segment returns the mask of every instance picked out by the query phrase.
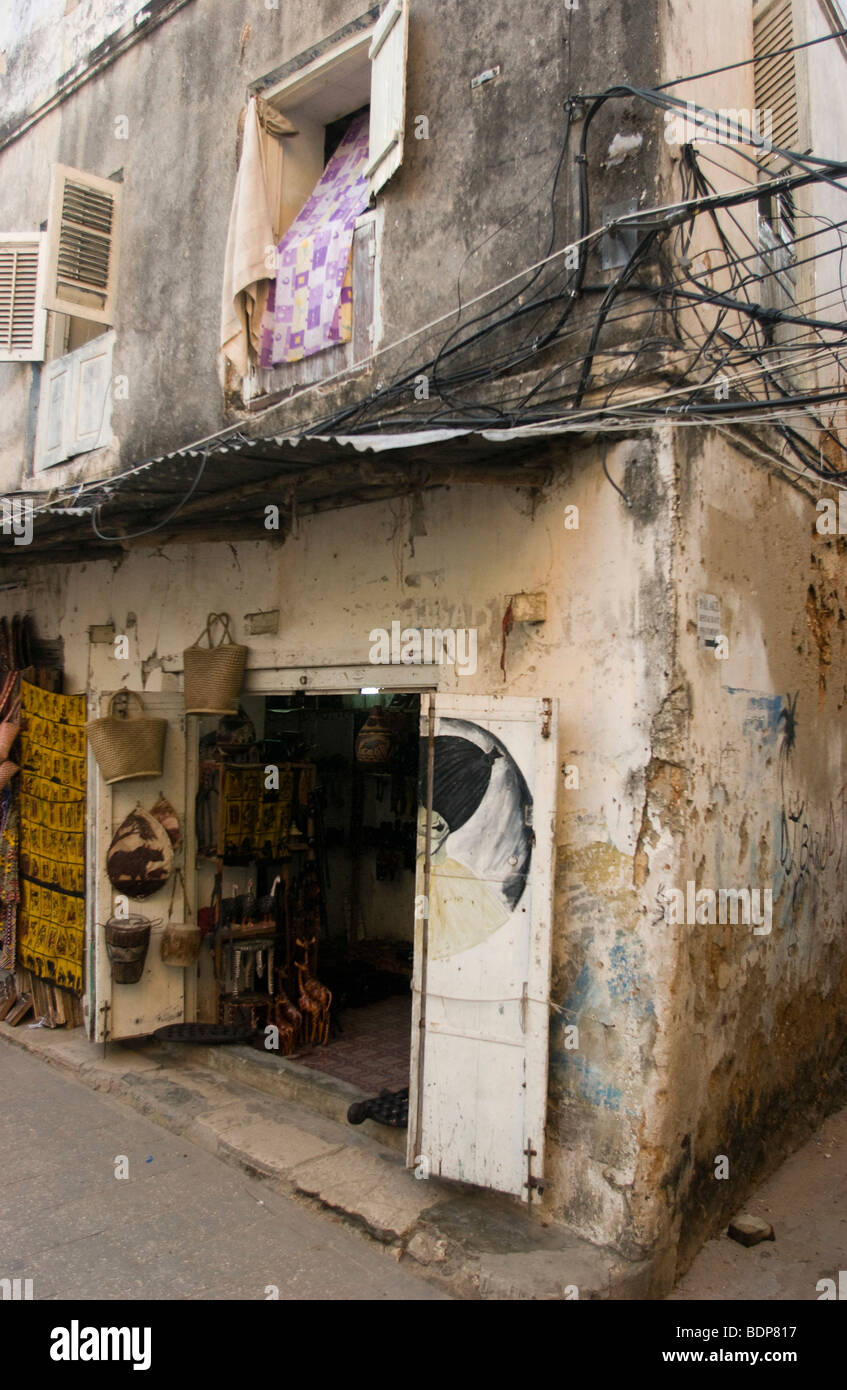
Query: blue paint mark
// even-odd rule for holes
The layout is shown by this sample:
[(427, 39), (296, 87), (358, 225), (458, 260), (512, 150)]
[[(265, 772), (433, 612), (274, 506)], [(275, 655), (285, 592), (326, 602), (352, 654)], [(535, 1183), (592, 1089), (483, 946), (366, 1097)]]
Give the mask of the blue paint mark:
[[(621, 1110), (622, 1092), (605, 1079), (601, 1070), (593, 1065), (577, 1052), (563, 1052), (550, 1059), (565, 1071), (575, 1073), (573, 1080), (576, 1091), (580, 1096), (591, 1104), (613, 1111)], [(565, 1077), (565, 1084), (568, 1085), (569, 1078)]]
[(635, 1006), (641, 1014), (654, 1015), (654, 1006), (652, 1000), (642, 998), (640, 987), (643, 973), (643, 945), (638, 941), (628, 942), (619, 931), (617, 944), (611, 949), (607, 986), (610, 997)]
[(586, 1004), (592, 985), (592, 978), (587, 963), (584, 964), (576, 981), (565, 1002), (565, 1011), (567, 1015), (577, 1014)]
[(748, 697), (748, 711), (742, 723), (742, 732), (747, 736), (759, 735), (769, 743), (776, 744), (778, 733), (779, 718), (783, 705), (783, 696), (762, 694), (745, 690), (741, 688), (726, 687), (727, 693), (733, 695), (740, 695)]

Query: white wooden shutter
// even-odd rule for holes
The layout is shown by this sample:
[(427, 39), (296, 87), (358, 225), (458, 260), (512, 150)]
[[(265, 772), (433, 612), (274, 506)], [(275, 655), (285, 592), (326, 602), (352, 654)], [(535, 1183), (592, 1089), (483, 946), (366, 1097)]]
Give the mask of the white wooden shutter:
[[(113, 983), (105, 943), (104, 925), (113, 914), (115, 896), (106, 871), (106, 855), (114, 832), (139, 800), (148, 810), (162, 791), (173, 806), (186, 830), (186, 751), (184, 697), (181, 692), (143, 693), (141, 697), (147, 714), (168, 720), (163, 777), (106, 785), (91, 752), (88, 761), (88, 809), (86, 949), (86, 989), (84, 1011), (88, 1036), (93, 1042), (147, 1036), (160, 1026), (184, 1021), (187, 969), (165, 965), (161, 960), (161, 937), (168, 919), (173, 879), (151, 897), (141, 901), (130, 900), (129, 911), (160, 921), (151, 930), (150, 943), (141, 980), (133, 985)], [(182, 882), (176, 882), (172, 921), (188, 921)], [(192, 884), (194, 869), (194, 834), (185, 836), (185, 883)], [(108, 713), (109, 696), (89, 694), (89, 719)]]
[(42, 370), (40, 386), (36, 460), (36, 472), (50, 467), (67, 459), (67, 433), (66, 422), (73, 391), (74, 365), (71, 355), (47, 363)]
[(46, 239), (43, 233), (20, 234), (4, 233), (0, 235), (0, 361), (42, 361), (44, 356), (46, 324), (46, 313), (42, 304), (44, 292), (43, 278), (45, 265)]
[[(770, 113), (772, 124), (771, 144), (780, 148), (794, 150), (799, 147), (799, 129), (795, 56), (793, 52), (766, 59), (762, 56), (794, 45), (793, 0), (774, 0), (754, 16), (754, 55), (758, 60), (755, 65), (755, 102), (759, 112), (760, 129), (764, 129), (765, 116)], [(761, 161), (766, 165), (783, 162), (775, 155)]]
[(40, 471), (81, 453), (108, 445), (111, 441), (111, 383), (115, 332), (110, 331), (91, 340), (73, 352), (45, 364), (41, 378), (36, 456), (36, 471)]
[(113, 181), (55, 164), (52, 170), (48, 229), (49, 245), (45, 305), (48, 309), (103, 324), (113, 324), (117, 261), (117, 230), (121, 187)]
[(478, 811), (446, 840), (428, 884), (419, 858), (417, 902), (428, 899), (429, 915), (416, 922), (409, 1121), (407, 1163), (427, 1159), (431, 1173), (528, 1198), (528, 1176), (543, 1176), (547, 1081), (553, 859), (555, 816), (557, 707), (554, 700), (438, 695), (423, 699), (421, 734), (426, 748), (431, 710), (435, 711), (435, 746), (442, 735), (466, 739), (485, 751), (498, 750), (486, 796)]
[(404, 139), (409, 11), (408, 0), (390, 0), (376, 26), (369, 52), (372, 65), (369, 160), (368, 170), (370, 195), (377, 193), (402, 163)]
[(71, 410), (68, 422), (68, 456), (107, 445), (111, 438), (111, 385), (114, 333), (106, 333), (85, 344), (72, 355), (75, 360), (75, 376)]

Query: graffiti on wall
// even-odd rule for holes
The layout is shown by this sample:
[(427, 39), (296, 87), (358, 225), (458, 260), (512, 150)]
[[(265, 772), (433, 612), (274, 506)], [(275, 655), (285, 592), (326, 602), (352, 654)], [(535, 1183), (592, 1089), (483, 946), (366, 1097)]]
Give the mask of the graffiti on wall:
[(779, 762), (780, 810), (777, 849), (780, 867), (791, 892), (792, 915), (796, 910), (809, 883), (832, 866), (838, 873), (842, 864), (845, 840), (845, 816), (847, 812), (847, 784), (843, 784), (825, 808), (816, 811), (810, 806), (807, 796), (792, 786), (792, 769), (799, 724), (797, 709), (799, 691), (785, 697), (779, 717)]

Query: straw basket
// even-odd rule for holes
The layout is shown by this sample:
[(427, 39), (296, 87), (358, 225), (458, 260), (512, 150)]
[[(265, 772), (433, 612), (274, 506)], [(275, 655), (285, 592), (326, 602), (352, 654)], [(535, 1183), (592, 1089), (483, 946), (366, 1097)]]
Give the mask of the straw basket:
[(152, 921), (140, 915), (133, 915), (125, 919), (110, 918), (105, 925), (105, 937), (107, 954), (110, 961), (112, 978), (115, 983), (129, 984), (138, 982), (142, 975), (149, 945)]
[[(185, 712), (191, 714), (238, 714), (239, 700), (248, 648), (235, 643), (231, 635), (229, 614), (209, 613), (205, 628), (194, 645), (184, 650), (184, 682)], [(220, 623), (222, 631), (219, 642), (213, 646), (212, 629), (213, 623)], [(204, 637), (208, 638), (208, 647), (201, 646)]]
[[(134, 691), (118, 691), (111, 697), (108, 715), (86, 724), (87, 735), (99, 767), (107, 784), (143, 777), (161, 777), (163, 769), (165, 737), (167, 723), (166, 719), (145, 717), (143, 702)], [(137, 702), (142, 713), (119, 718), (111, 713), (116, 696), (124, 694)]]

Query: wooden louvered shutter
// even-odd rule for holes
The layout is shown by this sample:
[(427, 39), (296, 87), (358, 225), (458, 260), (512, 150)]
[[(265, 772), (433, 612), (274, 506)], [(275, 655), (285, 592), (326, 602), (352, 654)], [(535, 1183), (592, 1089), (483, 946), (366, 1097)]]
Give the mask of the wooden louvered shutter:
[(376, 194), (400, 166), (403, 158), (406, 92), (406, 75), (409, 17), (408, 0), (390, 0), (375, 28), (369, 52), (372, 68), (370, 113), (370, 138), (368, 174), (370, 195)]
[(102, 324), (113, 324), (117, 260), (117, 231), (120, 185), (112, 181), (56, 164), (52, 171), (48, 229), (49, 253), (45, 308)]
[[(773, 146), (797, 151), (799, 144), (798, 106), (795, 55), (792, 51), (770, 59), (763, 56), (794, 45), (793, 0), (774, 0), (771, 4), (761, 7), (754, 19), (754, 54), (757, 60), (755, 67), (755, 102), (759, 111), (760, 129), (764, 131), (766, 118), (770, 112), (772, 127), (770, 140)], [(784, 163), (778, 156), (771, 154), (763, 158), (762, 164), (769, 169)]]
[(0, 234), (0, 361), (40, 361), (44, 359), (46, 314), (41, 304), (43, 289), (41, 282), (44, 264), (44, 236), (38, 232), (30, 234)]

